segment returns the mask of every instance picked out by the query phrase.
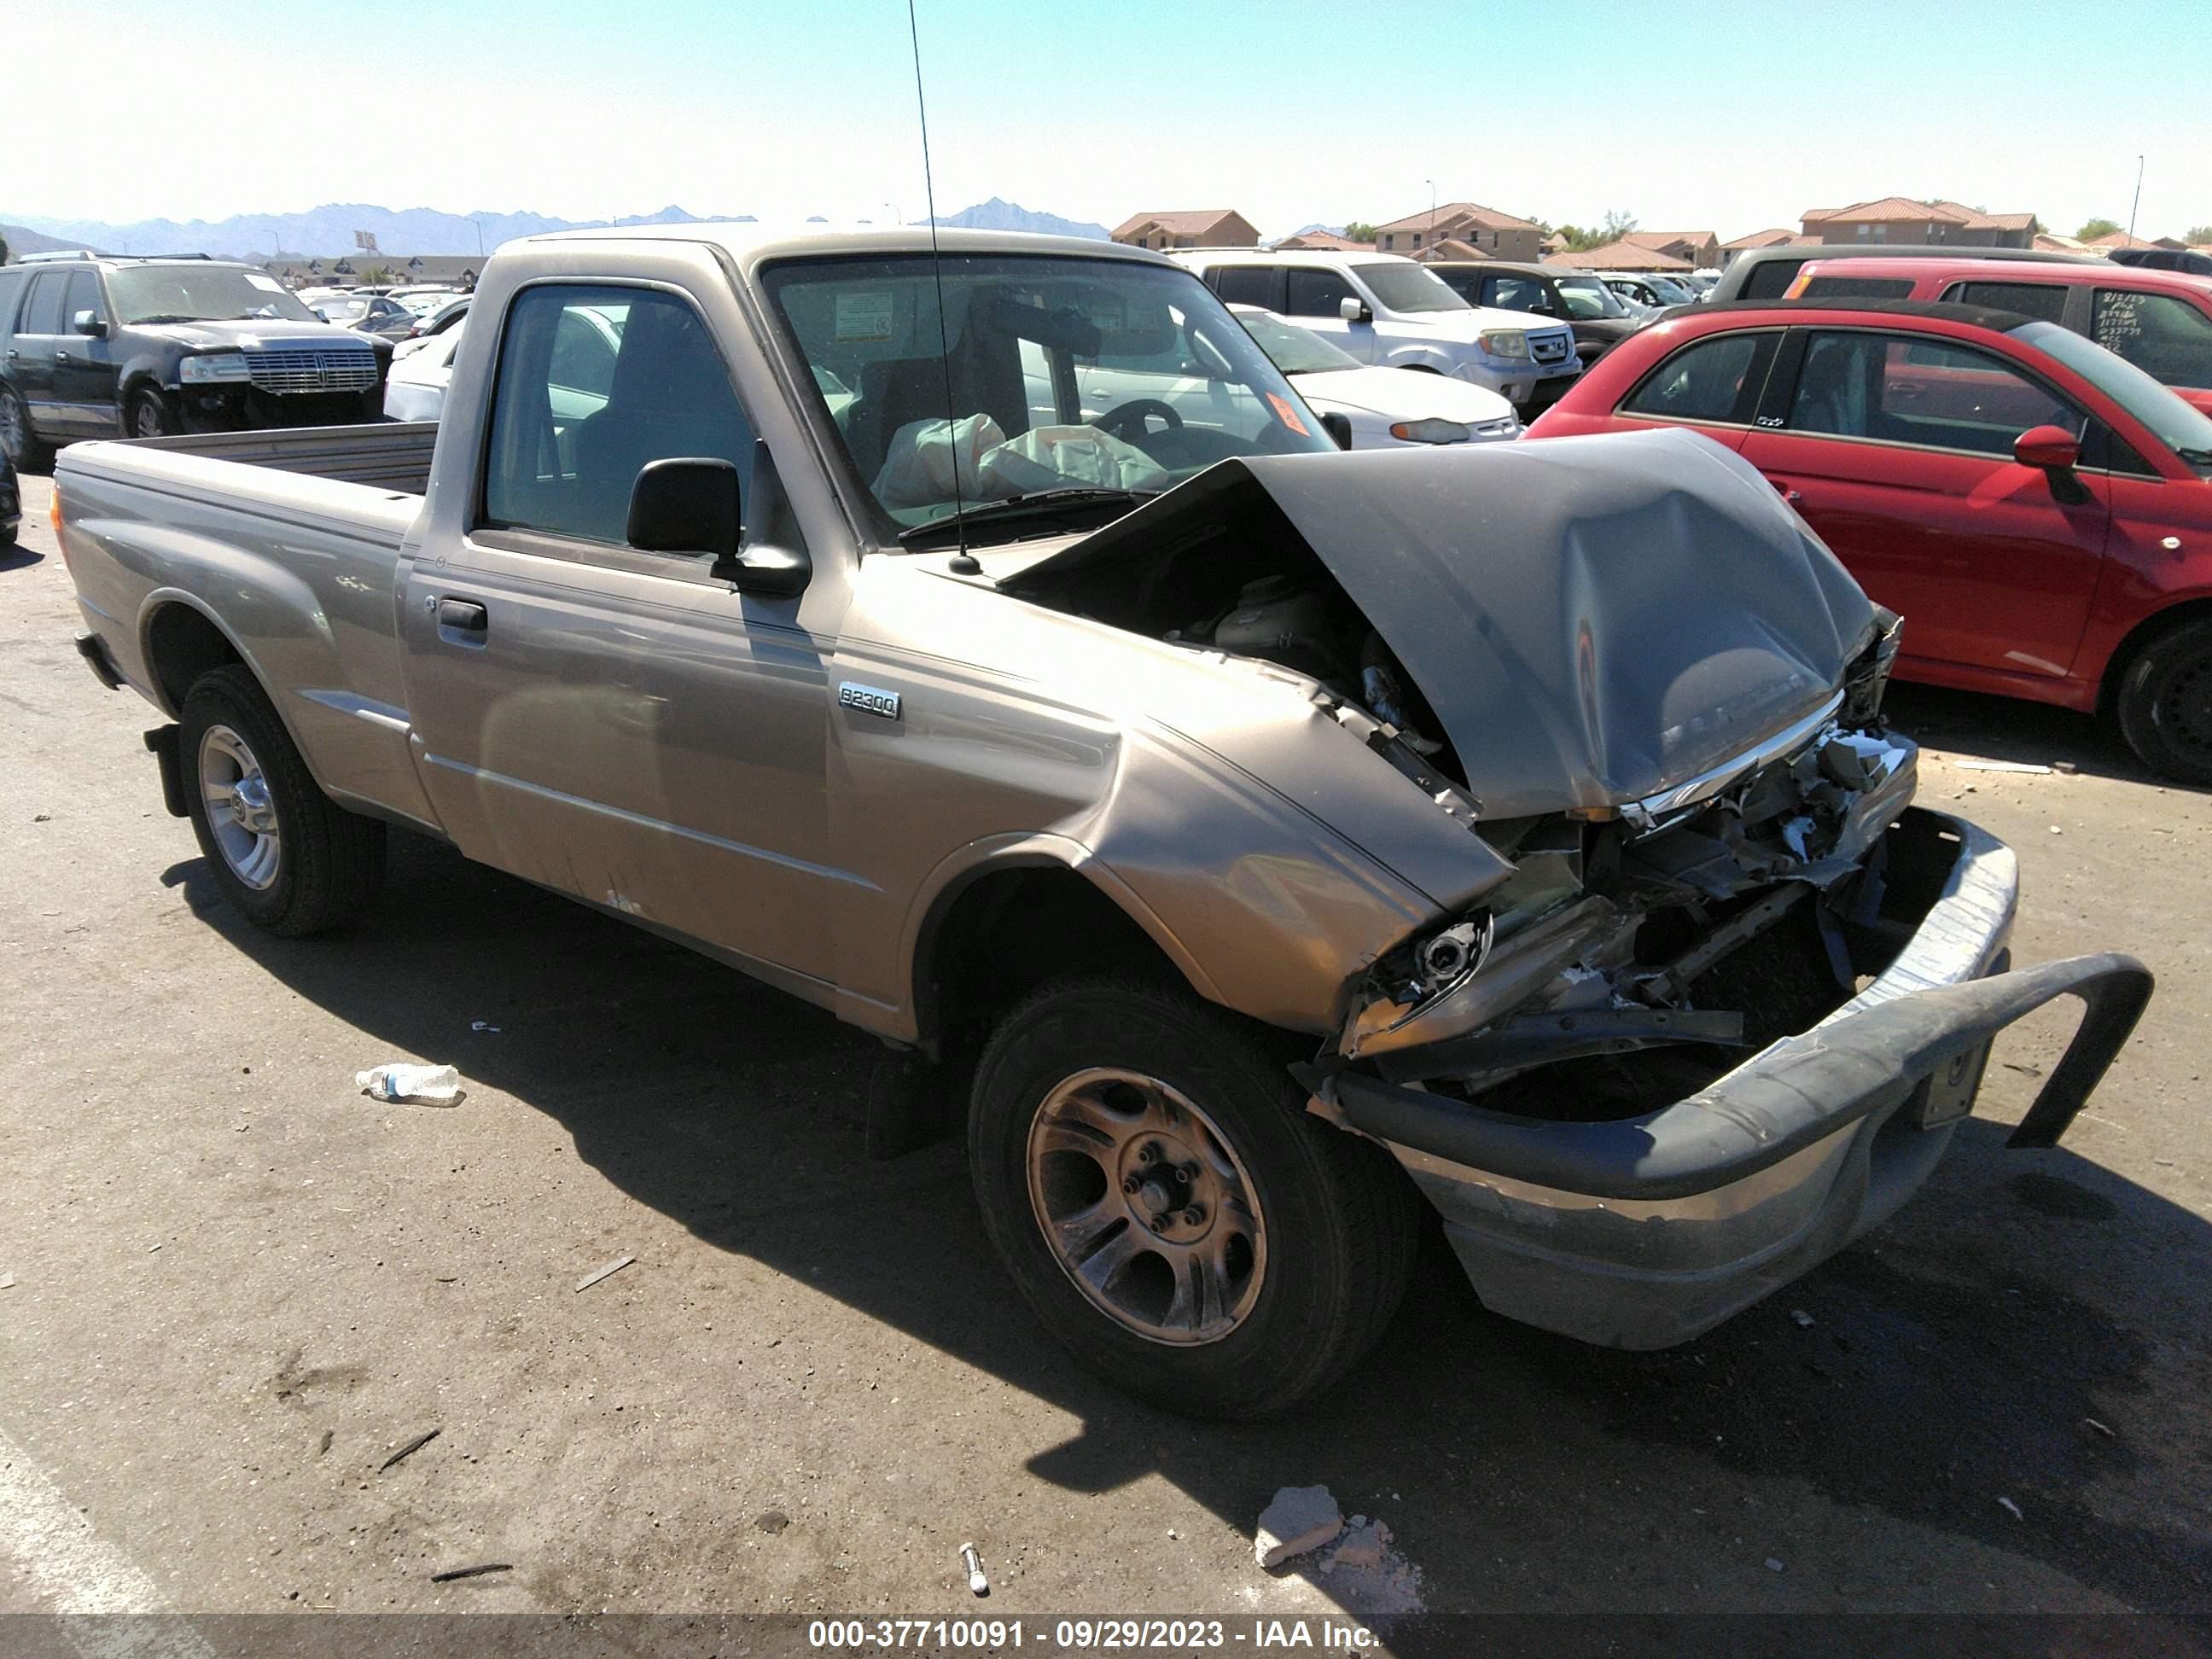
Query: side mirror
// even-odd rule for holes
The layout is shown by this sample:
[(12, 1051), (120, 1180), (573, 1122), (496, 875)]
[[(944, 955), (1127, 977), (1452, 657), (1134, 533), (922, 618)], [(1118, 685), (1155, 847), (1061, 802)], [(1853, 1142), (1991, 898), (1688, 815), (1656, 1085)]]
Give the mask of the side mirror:
[(1356, 296), (1347, 296), (1340, 301), (1339, 315), (1345, 320), (1356, 323), (1372, 321), (1372, 313), (1367, 305)]
[(1354, 447), (1352, 425), (1348, 416), (1340, 412), (1331, 412), (1320, 416), (1321, 426), (1340, 450), (1349, 451)]
[(94, 310), (86, 309), (77, 311), (73, 314), (71, 325), (73, 331), (79, 335), (94, 338), (105, 338), (108, 332), (107, 325)]
[(811, 578), (811, 564), (803, 555), (765, 545), (749, 553), (742, 549), (741, 493), (738, 467), (721, 458), (670, 458), (649, 462), (641, 471), (633, 488), (625, 533), (627, 543), (639, 550), (712, 557), (714, 576), (729, 581), (738, 592), (787, 598), (803, 591)]
[(2059, 426), (2045, 424), (2027, 429), (2014, 439), (2014, 459), (2019, 465), (2044, 471), (2055, 499), (2065, 505), (2084, 505), (2093, 499), (2090, 490), (2074, 471), (2081, 457), (2077, 437)]

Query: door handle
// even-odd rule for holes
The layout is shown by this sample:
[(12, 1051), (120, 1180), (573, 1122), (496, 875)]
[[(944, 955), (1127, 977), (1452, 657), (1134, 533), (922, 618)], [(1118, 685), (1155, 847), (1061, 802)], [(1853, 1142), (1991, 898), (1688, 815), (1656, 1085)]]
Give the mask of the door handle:
[(458, 599), (446, 598), (438, 600), (436, 605), (437, 625), (441, 635), (453, 634), (481, 637), (488, 631), (488, 612), (483, 605)]
[(1801, 499), (1800, 492), (1789, 485), (1785, 480), (1769, 476), (1768, 480), (1784, 501), (1794, 504)]
[(73, 361), (71, 354), (65, 351), (56, 351), (56, 361), (61, 362), (66, 362)]
[(8, 360), (15, 360), (20, 358), (21, 353), (19, 349), (11, 348), (5, 353)]

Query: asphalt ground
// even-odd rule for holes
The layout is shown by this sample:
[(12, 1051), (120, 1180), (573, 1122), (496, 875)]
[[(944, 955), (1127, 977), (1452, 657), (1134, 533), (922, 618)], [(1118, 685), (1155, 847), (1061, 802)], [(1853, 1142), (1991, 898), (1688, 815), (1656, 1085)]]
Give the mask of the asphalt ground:
[[(297, 943), (258, 935), (222, 906), (186, 824), (163, 813), (140, 699), (100, 689), (70, 648), (77, 617), (34, 477), (20, 549), (0, 557), (0, 773), (8, 851), (0, 891), (0, 1611), (1066, 1613), (1361, 1613), (1358, 1589), (1316, 1570), (1261, 1573), (1249, 1538), (1277, 1486), (1325, 1482), (1345, 1509), (1386, 1519), (1430, 1610), (1489, 1612), (2212, 1612), (2212, 1416), (2206, 1412), (2212, 1161), (2203, 1108), (2212, 800), (2151, 780), (2092, 721), (2025, 705), (1899, 688), (1898, 717), (1928, 744), (1922, 799), (1970, 816), (2018, 848), (2024, 878), (2019, 963), (2117, 946), (2148, 961), (2161, 985), (2144, 1024), (2061, 1149), (2012, 1152), (2002, 1143), (2071, 1028), (2049, 1010), (2002, 1040), (1976, 1111), (1929, 1188), (1895, 1219), (1774, 1300), (1678, 1350), (1600, 1352), (1486, 1315), (1434, 1241), (1391, 1334), (1340, 1389), (1293, 1420), (1224, 1429), (1162, 1415), (1096, 1383), (1041, 1335), (988, 1253), (956, 1144), (871, 1163), (860, 1122), (874, 1046), (809, 1006), (422, 841), (395, 836), (385, 902), (346, 934)], [(456, 1064), (467, 1094), (452, 1109), (378, 1104), (356, 1091), (355, 1072), (392, 1059)], [(993, 1583), (988, 1605), (971, 1598), (955, 1552), (972, 1539)], [(1966, 770), (1975, 757), (2073, 763), (2072, 775)], [(434, 1572), (490, 1561), (510, 1570), (441, 1583)]]

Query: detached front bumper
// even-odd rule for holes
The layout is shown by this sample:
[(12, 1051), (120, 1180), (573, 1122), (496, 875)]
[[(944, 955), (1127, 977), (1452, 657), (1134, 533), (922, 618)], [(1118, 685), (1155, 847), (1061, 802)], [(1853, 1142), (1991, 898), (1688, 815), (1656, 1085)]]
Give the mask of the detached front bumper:
[[(1663, 1347), (1693, 1337), (1800, 1275), (1893, 1213), (1927, 1179), (1972, 1103), (1990, 1042), (2004, 1027), (2062, 994), (2081, 998), (2086, 1012), (2072, 1042), (2008, 1145), (2054, 1146), (2126, 1041), (2151, 994), (2152, 975), (2134, 958), (2112, 952), (2002, 972), (2017, 893), (2016, 860), (2003, 844), (1967, 823), (1916, 808), (1893, 834), (1888, 862), (1893, 886), (1933, 896), (1907, 944), (1879, 976), (1814, 1028), (1773, 1044), (1696, 1094), (1636, 1119), (1586, 1123), (1544, 1121), (1500, 1113), (1347, 1070), (1327, 1085), (1346, 1121), (1388, 1144), (1442, 1213), (1447, 1233), (1479, 1294), (1492, 1310), (1597, 1344), (1631, 1348)], [(1397, 1076), (1419, 1075), (1411, 1055), (1392, 1057)]]

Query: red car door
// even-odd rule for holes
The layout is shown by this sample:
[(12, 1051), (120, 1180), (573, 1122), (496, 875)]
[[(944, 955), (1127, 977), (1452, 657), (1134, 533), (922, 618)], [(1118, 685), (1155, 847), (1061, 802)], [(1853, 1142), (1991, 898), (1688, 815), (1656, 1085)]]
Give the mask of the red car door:
[(2013, 462), (2013, 440), (2029, 427), (2052, 423), (2081, 434), (2084, 413), (2002, 357), (1944, 336), (1841, 326), (1804, 331), (1794, 383), (1779, 389), (1741, 450), (1779, 489), (1875, 599), (1905, 617), (1903, 672), (1968, 683), (1990, 672), (2034, 678), (2062, 678), (2069, 669), (2095, 593), (2109, 518), (2102, 497), (2078, 506), (2060, 503), (2044, 473)]

